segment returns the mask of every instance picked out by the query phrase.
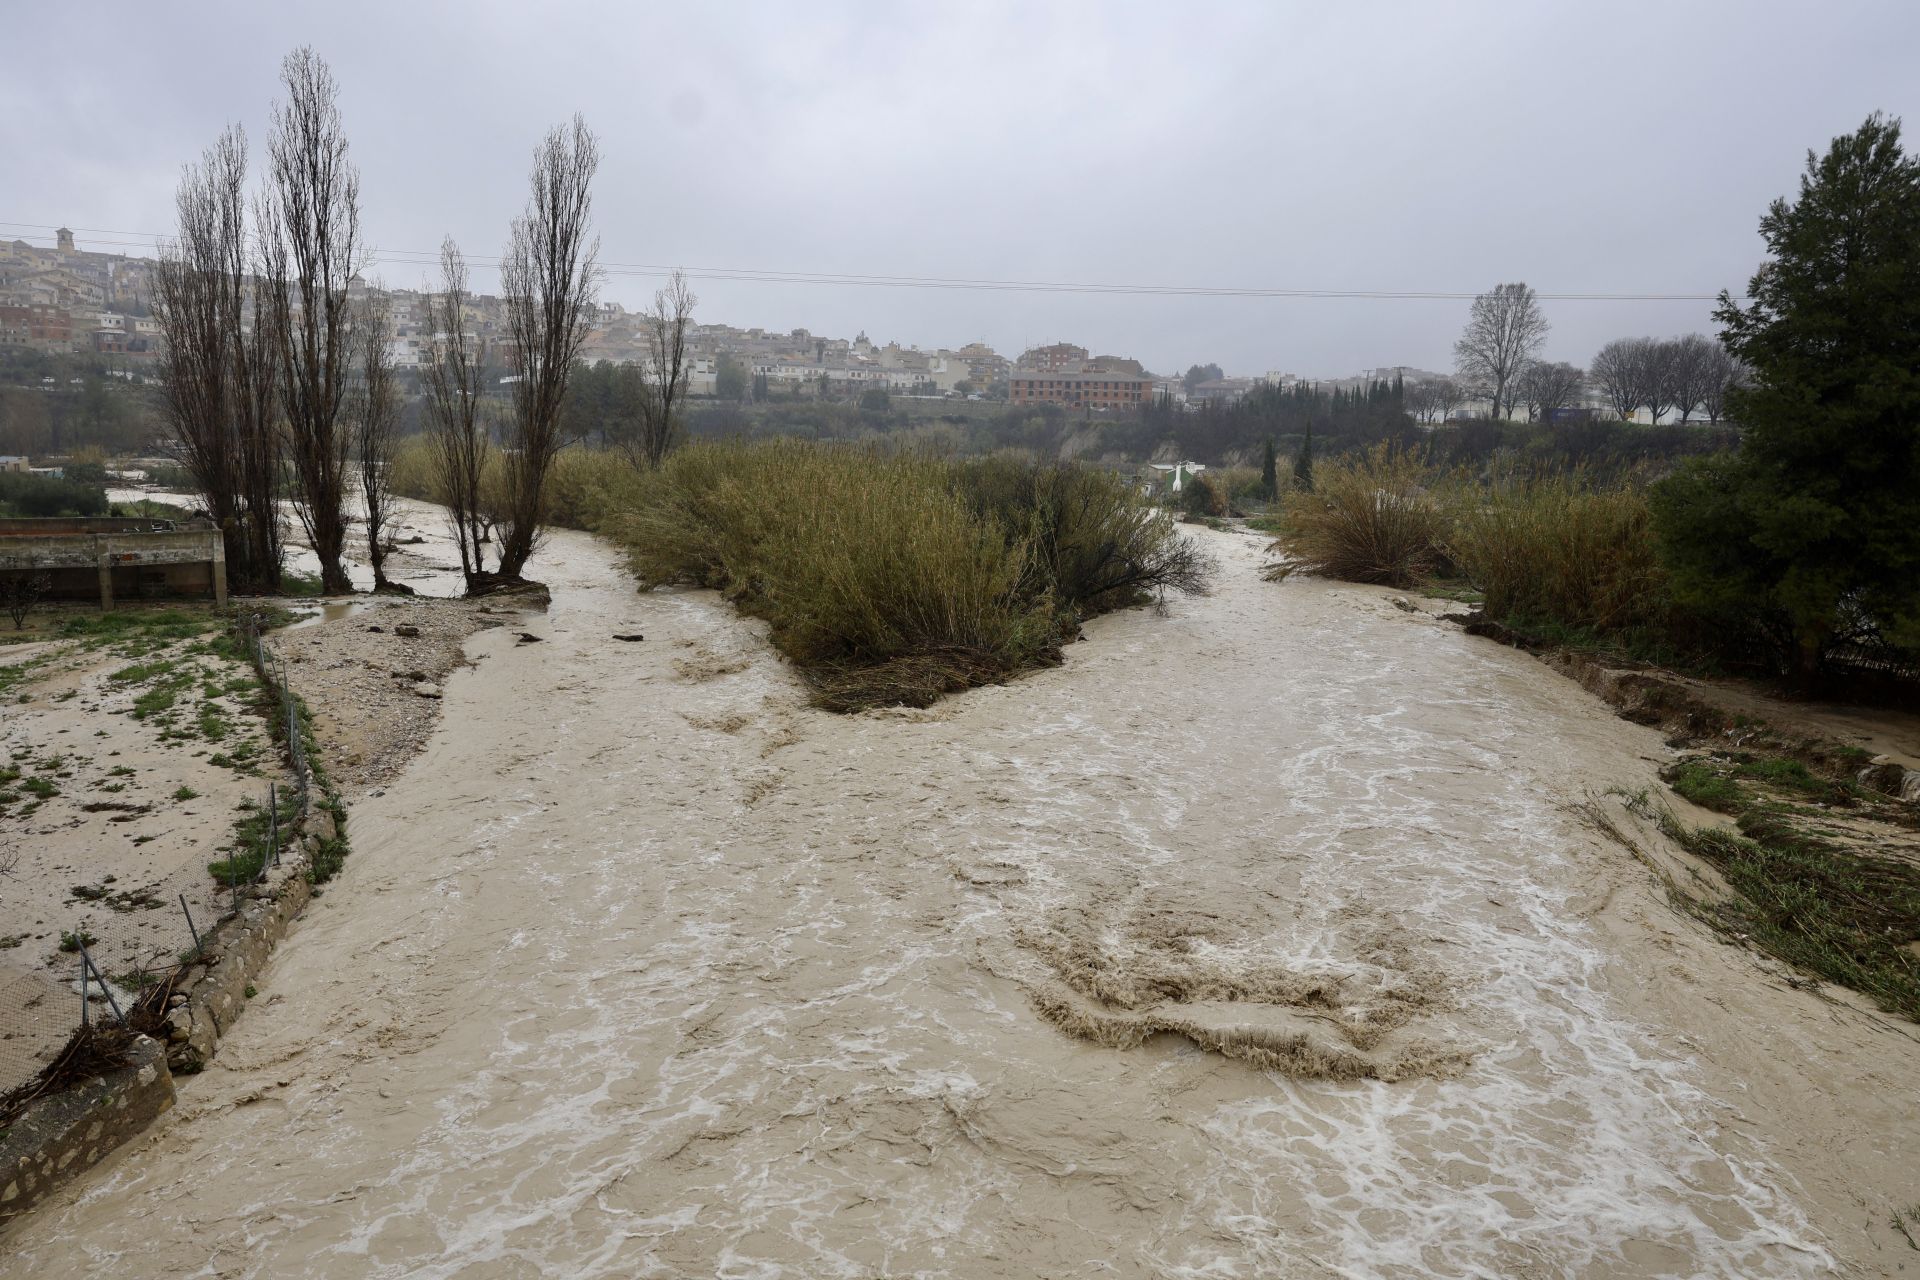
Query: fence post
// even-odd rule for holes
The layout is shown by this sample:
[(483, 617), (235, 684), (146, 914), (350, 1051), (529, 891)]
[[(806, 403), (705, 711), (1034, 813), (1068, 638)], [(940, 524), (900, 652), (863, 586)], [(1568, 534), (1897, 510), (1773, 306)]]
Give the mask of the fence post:
[(269, 782), (269, 798), (270, 838), (273, 864), (277, 866), (281, 865), (281, 858), (277, 827), (277, 792), (274, 782)]
[(86, 974), (89, 969), (100, 986), (117, 1020), (124, 1026), (126, 1019), (105, 977), (92, 962), (84, 940), (81, 940), (80, 947), (83, 974), (82, 983), (83, 1015), (86, 999)]
[(194, 944), (194, 950), (196, 957), (202, 952), (203, 945), (191, 915), (190, 909), (183, 893), (180, 893), (179, 898)]

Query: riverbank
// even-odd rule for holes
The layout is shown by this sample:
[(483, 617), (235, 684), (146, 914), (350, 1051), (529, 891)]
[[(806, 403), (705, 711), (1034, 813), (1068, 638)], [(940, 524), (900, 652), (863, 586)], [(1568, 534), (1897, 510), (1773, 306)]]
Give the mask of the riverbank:
[[(633, 593), (602, 543), (557, 533), (539, 568), (555, 595), (533, 645), (500, 628), (474, 635), (442, 689), (445, 720), (402, 774), (354, 807), (355, 857), (274, 958), (263, 1000), (149, 1137), (17, 1231), (0, 1276), (110, 1275), (136, 1252), (151, 1270), (452, 1275), (532, 1264), (577, 1275), (884, 1272), (971, 1276), (1069, 1274), (1100, 1258), (1114, 1274), (1794, 1276), (1891, 1270), (1907, 1246), (1890, 1226), (1920, 1125), (1898, 1107), (1920, 1087), (1913, 1041), (1885, 1020), (1774, 980), (1670, 906), (1642, 865), (1582, 816), (1589, 793), (1644, 787), (1674, 756), (1661, 740), (1531, 659), (1395, 608), (1388, 593), (1302, 580), (1260, 584), (1256, 540), (1201, 532), (1227, 566), (1215, 595), (1095, 620), (1065, 666), (919, 710), (820, 712), (753, 623), (707, 592)], [(1451, 1064), (1390, 1083), (1269, 1070), (1219, 1044), (1282, 1043), (1303, 1030), (1397, 1059), (1424, 1043)], [(1143, 1030), (1117, 1047), (1065, 1033), (1047, 1011), (1060, 995)], [(298, 1150), (261, 1177), (262, 1117)]]

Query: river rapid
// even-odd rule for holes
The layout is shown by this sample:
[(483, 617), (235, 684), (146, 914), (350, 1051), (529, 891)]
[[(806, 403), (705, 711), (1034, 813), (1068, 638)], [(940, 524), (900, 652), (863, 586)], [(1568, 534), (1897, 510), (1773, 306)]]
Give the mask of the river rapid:
[(1647, 783), (1660, 743), (1529, 658), (1392, 607), (1386, 593), (1306, 580), (1260, 582), (1257, 539), (1200, 532), (1224, 562), (1216, 594), (1095, 621), (1062, 667), (922, 710), (839, 717), (815, 711), (752, 624), (706, 592), (635, 593), (604, 544), (562, 532), (533, 567), (554, 593), (529, 645), (500, 630), (468, 642), (479, 665), (447, 683), (442, 727), (402, 778), (352, 808), (353, 857), (275, 958), (252, 1008), (167, 1119), (12, 1233), (0, 1276), (445, 1277), (1055, 1277), (1794, 1276), (1824, 1273), (1835, 1261), (1797, 1186), (1643, 998), (1598, 916), (1645, 872), (1578, 819), (1586, 793)]

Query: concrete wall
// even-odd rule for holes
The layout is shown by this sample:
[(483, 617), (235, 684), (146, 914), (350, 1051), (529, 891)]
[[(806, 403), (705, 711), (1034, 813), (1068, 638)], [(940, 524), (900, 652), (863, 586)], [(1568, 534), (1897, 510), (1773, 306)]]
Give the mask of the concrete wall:
[(191, 595), (211, 598), (222, 606), (227, 598), (224, 541), (218, 531), (209, 527), (153, 532), (152, 521), (109, 519), (61, 520), (0, 520), (0, 572), (45, 572), (52, 581), (51, 598), (99, 600), (103, 608), (111, 608), (117, 599)]

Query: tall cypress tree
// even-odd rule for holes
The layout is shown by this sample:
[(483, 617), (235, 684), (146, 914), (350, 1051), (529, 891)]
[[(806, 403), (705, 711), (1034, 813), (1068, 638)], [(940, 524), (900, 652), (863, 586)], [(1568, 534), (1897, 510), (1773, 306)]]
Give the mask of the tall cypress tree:
[(1277, 462), (1275, 442), (1272, 436), (1267, 436), (1264, 447), (1261, 480), (1261, 488), (1263, 496), (1270, 501), (1277, 497)]
[(1312, 428), (1310, 422), (1307, 427), (1301, 448), (1295, 459), (1293, 472), (1295, 484), (1304, 491), (1311, 491), (1313, 487), (1312, 470)]

